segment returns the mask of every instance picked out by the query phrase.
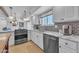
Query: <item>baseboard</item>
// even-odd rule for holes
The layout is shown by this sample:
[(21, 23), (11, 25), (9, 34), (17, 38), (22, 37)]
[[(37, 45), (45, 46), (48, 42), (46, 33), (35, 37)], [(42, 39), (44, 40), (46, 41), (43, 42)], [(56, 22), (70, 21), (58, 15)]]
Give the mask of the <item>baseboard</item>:
[(28, 42), (33, 40), (30, 40), (32, 39), (28, 40)]

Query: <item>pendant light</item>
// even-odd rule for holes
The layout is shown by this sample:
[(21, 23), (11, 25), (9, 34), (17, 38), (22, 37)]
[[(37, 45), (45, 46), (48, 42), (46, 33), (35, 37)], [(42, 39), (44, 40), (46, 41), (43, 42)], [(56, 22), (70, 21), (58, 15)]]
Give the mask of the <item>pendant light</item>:
[(13, 11), (13, 7), (9, 7), (10, 9), (10, 14), (9, 18), (10, 22), (13, 26), (16, 26), (17, 24), (16, 20), (17, 22), (16, 17), (16, 13), (14, 13), (14, 17), (12, 11)]
[(12, 20), (14, 18), (12, 14), (13, 7), (9, 7), (10, 9), (10, 14), (9, 19)]
[(24, 12), (24, 16), (23, 20), (25, 21), (29, 21), (29, 19), (25, 16), (27, 16), (26, 11), (27, 13), (27, 9), (25, 9)]

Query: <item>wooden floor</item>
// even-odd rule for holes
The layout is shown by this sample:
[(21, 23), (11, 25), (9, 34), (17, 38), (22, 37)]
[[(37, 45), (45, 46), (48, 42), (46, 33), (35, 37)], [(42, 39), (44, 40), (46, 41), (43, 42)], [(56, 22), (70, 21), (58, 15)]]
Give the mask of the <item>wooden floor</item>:
[(9, 53), (43, 53), (43, 51), (35, 44), (31, 41), (29, 41), (29, 42), (18, 45), (12, 46), (9, 48)]

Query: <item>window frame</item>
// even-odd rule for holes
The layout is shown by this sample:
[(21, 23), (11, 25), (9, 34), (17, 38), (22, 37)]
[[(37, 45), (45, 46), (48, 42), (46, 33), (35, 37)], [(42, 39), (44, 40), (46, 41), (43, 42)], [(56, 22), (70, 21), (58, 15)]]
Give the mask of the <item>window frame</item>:
[[(54, 26), (55, 23), (50, 25), (48, 23), (48, 18), (47, 21), (47, 25), (42, 24), (42, 18), (45, 17), (52, 15), (53, 19), (54, 19), (53, 14), (50, 14), (46, 15), (42, 17), (40, 17), (40, 22), (42, 26)], [(52, 20), (53, 23), (55, 21), (53, 20)]]

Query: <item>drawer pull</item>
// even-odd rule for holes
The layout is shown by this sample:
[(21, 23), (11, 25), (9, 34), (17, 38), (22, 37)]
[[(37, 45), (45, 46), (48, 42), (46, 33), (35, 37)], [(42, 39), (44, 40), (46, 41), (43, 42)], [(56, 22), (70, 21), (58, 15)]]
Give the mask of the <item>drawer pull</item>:
[(61, 48), (61, 46), (58, 47)]
[(65, 43), (65, 45), (68, 45), (68, 43)]

